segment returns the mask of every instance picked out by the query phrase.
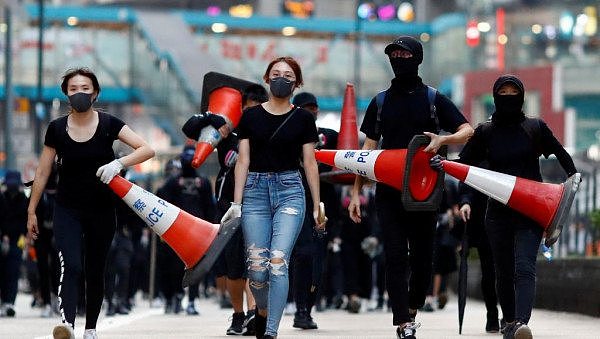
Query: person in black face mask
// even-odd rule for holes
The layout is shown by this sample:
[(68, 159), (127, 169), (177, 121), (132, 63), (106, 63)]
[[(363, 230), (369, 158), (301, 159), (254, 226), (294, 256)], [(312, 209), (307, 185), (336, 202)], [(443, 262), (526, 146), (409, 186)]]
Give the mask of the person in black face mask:
[(288, 266), (293, 247), (302, 226), (307, 204), (299, 170), (304, 169), (312, 199), (308, 205), (316, 228), (323, 229), (326, 222), (319, 222), (318, 214), (320, 200), (318, 167), (315, 159), (314, 148), (318, 138), (314, 117), (309, 111), (292, 105), (290, 101), (293, 90), (303, 84), (301, 68), (292, 57), (279, 57), (270, 62), (263, 77), (271, 92), (268, 102), (245, 109), (238, 126), (238, 158), (234, 169), (235, 183), (232, 205), (221, 219), (222, 223), (237, 217), (241, 217), (248, 267), (249, 284), (256, 301), (257, 308), (254, 323), (256, 337), (265, 339), (276, 338), (289, 289)]
[[(107, 185), (123, 168), (140, 163), (154, 156), (154, 150), (121, 120), (107, 113), (95, 111), (92, 106), (101, 91), (96, 75), (87, 68), (69, 69), (62, 78), (61, 90), (68, 97), (71, 108), (69, 113), (50, 122), (47, 128), (44, 143), (32, 189), (27, 214), (27, 226), (30, 236), (34, 239), (38, 238), (40, 225), (36, 215), (36, 210), (56, 159), (59, 180), (57, 185), (53, 219), (55, 242), (63, 270), (60, 277), (59, 295), (62, 324), (55, 327), (53, 334), (54, 338), (72, 338), (78, 297), (80, 275), (85, 271), (86, 315), (84, 339), (97, 339), (96, 324), (104, 296), (104, 275), (107, 255), (116, 227), (115, 209), (116, 197)], [(133, 148), (133, 152), (117, 159), (112, 148), (113, 142), (117, 139)]]
[[(481, 124), (477, 127), (473, 136), (465, 146), (459, 155), (459, 162), (476, 166), (486, 160), (490, 170), (541, 182), (542, 178), (539, 165), (539, 157), (554, 154), (569, 177), (577, 172), (572, 159), (559, 142), (545, 123), (540, 119), (527, 118), (522, 111), (525, 91), (523, 83), (514, 75), (503, 75), (497, 79), (493, 86), (495, 110), (490, 121)], [(496, 271), (496, 285), (498, 298), (506, 325), (503, 330), (504, 338), (532, 339), (532, 332), (528, 326), (535, 296), (536, 256), (544, 232), (536, 222), (493, 199), (488, 199), (485, 226), (491, 248)], [(442, 170), (441, 157), (437, 156), (431, 159), (431, 167)]]
[[(442, 145), (465, 143), (474, 131), (456, 106), (445, 96), (426, 86), (418, 75), (418, 68), (423, 60), (423, 47), (419, 41), (409, 36), (401, 36), (385, 47), (385, 51), (395, 76), (389, 89), (384, 92), (382, 100), (380, 94), (373, 98), (368, 107), (360, 130), (367, 135), (362, 149), (369, 150), (376, 149), (381, 138), (383, 149), (406, 149), (413, 136), (425, 134), (432, 139), (424, 151), (436, 153)], [(416, 338), (416, 329), (420, 326), (415, 321), (417, 310), (423, 306), (432, 275), (433, 242), (437, 217), (436, 211), (420, 212), (406, 211), (402, 204), (402, 192), (378, 182), (375, 199), (378, 217), (383, 233), (385, 257), (386, 284), (393, 313), (393, 325), (397, 326), (396, 333), (399, 338)], [(348, 207), (351, 219), (358, 224), (361, 220), (360, 194), (364, 178), (357, 176), (352, 191), (352, 197)], [(443, 130), (451, 134), (441, 136), (439, 130)]]

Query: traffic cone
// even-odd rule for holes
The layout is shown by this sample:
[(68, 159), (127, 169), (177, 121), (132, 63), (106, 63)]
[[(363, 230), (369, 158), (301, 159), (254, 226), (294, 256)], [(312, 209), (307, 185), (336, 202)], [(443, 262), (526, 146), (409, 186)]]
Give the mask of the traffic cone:
[[(259, 84), (248, 81), (217, 72), (209, 72), (204, 75), (203, 81), (201, 103), (200, 108), (201, 112), (210, 112), (214, 114), (220, 114), (232, 130), (238, 125), (241, 116), (242, 98), (242, 93), (251, 86), (260, 86)], [(192, 137), (198, 140), (198, 143), (192, 166), (198, 168), (206, 159), (210, 155), (221, 139), (220, 133), (210, 125), (199, 131), (192, 132), (199, 137)]]
[(441, 187), (444, 177), (429, 167), (429, 160), (434, 154), (422, 151), (429, 143), (429, 137), (419, 135), (412, 139), (407, 149), (383, 150), (315, 150), (315, 156), (318, 161), (336, 167), (356, 175), (360, 175), (375, 181), (384, 183), (403, 192), (402, 201), (406, 210), (437, 210), (442, 196)]
[(545, 244), (548, 248), (556, 242), (569, 216), (569, 212), (581, 180), (581, 174), (577, 173), (570, 177), (565, 183), (559, 184), (542, 183), (535, 181), (501, 173), (452, 161), (442, 160), (444, 171), (477, 190), (523, 214), (535, 221), (544, 228), (546, 234)]
[(240, 222), (238, 218), (222, 225), (214, 224), (193, 216), (168, 202), (117, 175), (109, 182), (109, 187), (157, 234), (173, 249), (184, 263), (186, 268), (183, 280), (183, 286), (185, 287), (201, 280), (211, 267), (226, 244), (239, 226)]
[[(357, 123), (356, 119), (357, 115), (355, 92), (353, 84), (347, 83), (340, 120), (340, 130), (336, 147), (338, 150), (359, 149)], [(341, 184), (353, 184), (355, 179), (355, 175), (348, 171), (333, 167), (330, 171), (321, 173), (320, 175), (322, 179), (332, 183)]]
[[(241, 117), (242, 97), (241, 93), (237, 90), (229, 87), (222, 87), (211, 92), (209, 97), (208, 112), (215, 114), (221, 115), (225, 120), (231, 130), (237, 126)], [(201, 130), (192, 163), (193, 168), (198, 168), (208, 157), (214, 150), (222, 138), (218, 130), (209, 124)]]

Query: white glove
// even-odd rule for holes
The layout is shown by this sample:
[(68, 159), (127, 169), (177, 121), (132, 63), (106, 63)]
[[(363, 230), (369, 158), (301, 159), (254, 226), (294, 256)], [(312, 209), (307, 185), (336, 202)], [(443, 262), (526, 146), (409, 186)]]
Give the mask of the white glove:
[(231, 206), (223, 216), (221, 220), (221, 224), (225, 223), (227, 221), (237, 218), (241, 217), (241, 214), (242, 204), (240, 203), (231, 202)]
[(109, 184), (112, 179), (124, 168), (122, 164), (117, 158), (109, 163), (102, 166), (97, 170), (96, 175), (104, 184)]

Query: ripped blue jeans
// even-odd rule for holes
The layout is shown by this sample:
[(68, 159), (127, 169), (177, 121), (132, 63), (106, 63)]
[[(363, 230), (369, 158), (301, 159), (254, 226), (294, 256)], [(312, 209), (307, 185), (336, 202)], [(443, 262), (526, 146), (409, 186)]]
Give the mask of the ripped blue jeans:
[(244, 189), (242, 213), (242, 225), (247, 253), (247, 263), (249, 283), (259, 309), (267, 309), (268, 313), (265, 334), (276, 336), (287, 298), (289, 286), (288, 265), (291, 253), (302, 226), (305, 213), (305, 193), (299, 171), (284, 171), (286, 172), (268, 173), (249, 172)]

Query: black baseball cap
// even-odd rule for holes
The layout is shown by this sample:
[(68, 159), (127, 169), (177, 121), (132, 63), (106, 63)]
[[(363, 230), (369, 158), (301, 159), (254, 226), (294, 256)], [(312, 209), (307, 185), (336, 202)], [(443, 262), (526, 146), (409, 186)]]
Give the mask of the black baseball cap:
[(295, 106), (302, 107), (309, 105), (314, 105), (318, 107), (317, 100), (317, 98), (312, 93), (306, 92), (301, 92), (294, 96), (292, 102)]
[(519, 89), (521, 93), (525, 92), (524, 86), (522, 82), (517, 76), (510, 74), (506, 74), (501, 76), (495, 81), (495, 82), (493, 86), (493, 93), (497, 93), (502, 86), (508, 83), (510, 83), (514, 85)]
[(404, 49), (410, 51), (415, 59), (417, 59), (419, 63), (422, 62), (423, 56), (423, 46), (418, 40), (413, 37), (409, 36), (400, 36), (391, 43), (387, 45), (384, 51), (388, 55), (393, 51), (399, 49)]

